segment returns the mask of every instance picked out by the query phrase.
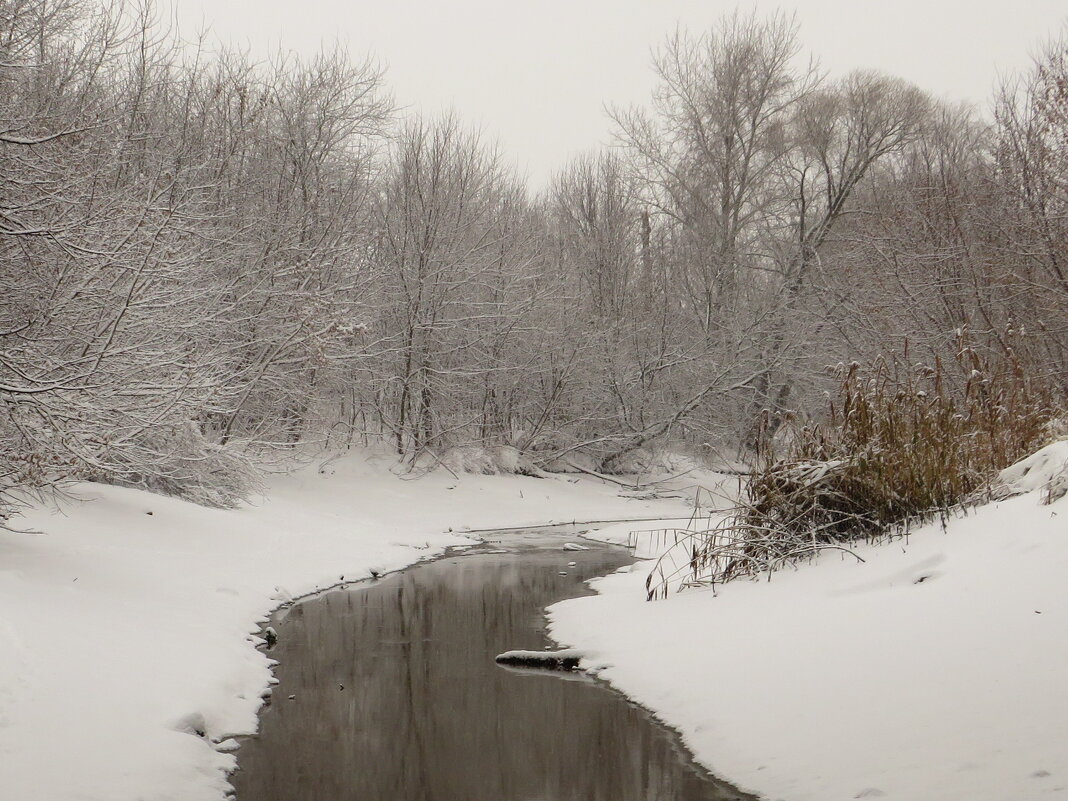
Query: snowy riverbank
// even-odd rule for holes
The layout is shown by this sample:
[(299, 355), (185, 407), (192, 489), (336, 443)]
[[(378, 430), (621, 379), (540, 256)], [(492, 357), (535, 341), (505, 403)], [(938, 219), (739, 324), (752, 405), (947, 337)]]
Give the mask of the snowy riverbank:
[[(866, 562), (832, 556), (763, 581), (732, 583), (717, 592), (692, 591), (653, 603), (643, 601), (647, 562), (593, 583), (600, 594), (552, 606), (553, 636), (588, 653), (587, 663), (608, 664), (600, 675), (679, 729), (700, 760), (724, 778), (768, 798), (807, 801), (880, 797), (902, 801), (1024, 801), (1068, 794), (1068, 686), (1062, 678), (1068, 659), (1068, 500), (1042, 507), (1039, 488), (949, 523), (916, 531), (907, 543), (857, 549)], [(432, 475), (413, 482), (392, 476), (385, 463), (360, 457), (270, 480), (266, 498), (241, 510), (220, 511), (123, 488), (81, 484), (59, 513), (39, 508), (10, 523), (40, 535), (0, 531), (0, 797), (4, 801), (219, 801), (234, 754), (215, 749), (209, 741), (254, 730), (260, 694), (269, 684), (269, 662), (250, 637), (271, 608), (290, 595), (400, 567), (469, 541), (458, 530), (582, 519), (687, 514), (683, 501), (649, 502), (617, 497), (618, 487), (591, 480)], [(602, 539), (626, 542), (634, 523), (599, 530)], [(189, 733), (202, 725), (207, 739)]]
[[(338, 582), (396, 569), (470, 541), (452, 530), (600, 518), (640, 517), (683, 509), (682, 502), (648, 502), (617, 497), (618, 487), (591, 480), (535, 479), (510, 476), (453, 476), (443, 472), (412, 481), (390, 475), (387, 463), (353, 456), (318, 470), (314, 467), (269, 481), (265, 498), (240, 510), (213, 510), (139, 491), (98, 485), (78, 485), (58, 513), (41, 507), (9, 522), (12, 527), (37, 531), (39, 536), (0, 530), (0, 799), (6, 801), (219, 801), (228, 789), (225, 772), (234, 764), (233, 754), (216, 750), (208, 741), (254, 731), (260, 695), (270, 680), (268, 657), (254, 648), (250, 634), (280, 600)], [(206, 740), (189, 732), (203, 725)]]
[[(554, 639), (588, 653), (587, 664), (609, 664), (599, 675), (677, 728), (702, 763), (727, 780), (767, 798), (806, 801), (883, 798), (893, 801), (1021, 801), (1068, 795), (1068, 499), (1044, 507), (1037, 490), (952, 520), (944, 533), (937, 524), (915, 531), (908, 541), (856, 549), (866, 562), (828, 554), (813, 564), (775, 574), (770, 581), (735, 582), (712, 592), (694, 589), (651, 604), (644, 601), (644, 583), (650, 561), (592, 583), (599, 595), (561, 602), (550, 609)], [(632, 525), (599, 530), (597, 537), (626, 543)]]

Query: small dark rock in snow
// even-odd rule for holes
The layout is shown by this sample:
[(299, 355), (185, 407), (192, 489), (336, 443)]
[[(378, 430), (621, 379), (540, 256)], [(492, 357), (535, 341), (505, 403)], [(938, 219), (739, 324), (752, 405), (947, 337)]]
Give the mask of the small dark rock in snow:
[(264, 638), (267, 648), (272, 648), (278, 641), (277, 633), (272, 627), (268, 627), (264, 633)]
[(562, 650), (544, 652), (524, 650), (513, 650), (497, 655), (495, 661), (500, 664), (518, 667), (527, 667), (560, 670), (572, 670), (577, 668), (583, 655), (581, 651), (574, 649), (564, 649)]
[(369, 571), (372, 578), (376, 579), (380, 578), (381, 572), (373, 568)]

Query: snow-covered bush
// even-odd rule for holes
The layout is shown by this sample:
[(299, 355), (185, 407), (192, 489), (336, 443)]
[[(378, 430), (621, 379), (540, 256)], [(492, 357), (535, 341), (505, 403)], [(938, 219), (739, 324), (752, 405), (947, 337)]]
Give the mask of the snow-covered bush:
[(538, 476), (541, 472), (526, 455), (513, 446), (505, 445), (466, 445), (448, 449), (440, 456), (440, 463), (455, 473), (471, 473), (488, 475), (511, 474)]
[(33, 426), (34, 417), (16, 419), (0, 416), (0, 521), (15, 510), (19, 499), (39, 489), (65, 481), (86, 480), (137, 487), (181, 498), (203, 505), (225, 508), (234, 506), (257, 491), (260, 483), (258, 470), (236, 445), (220, 445), (206, 438), (195, 423), (156, 426), (128, 439), (112, 436), (56, 432), (39, 425)]
[(59, 466), (54, 463), (45, 449), (36, 447), (38, 439), (47, 442), (48, 438), (39, 431), (27, 432), (25, 426), (32, 426), (33, 419), (19, 419), (18, 410), (15, 404), (6, 404), (0, 395), (0, 523), (12, 514), (18, 505), (18, 499), (27, 489), (43, 487), (60, 475)]
[(677, 444), (673, 447), (648, 447), (638, 448), (615, 459), (607, 466), (609, 473), (618, 474), (681, 473), (703, 467), (699, 459), (684, 453), (682, 444)]
[(196, 424), (191, 422), (187, 424), (157, 428), (141, 436), (136, 443), (128, 444), (115, 457), (115, 466), (109, 475), (97, 476), (101, 480), (133, 486), (177, 497), (204, 505), (224, 508), (231, 507), (246, 499), (259, 488), (259, 474), (246, 455), (232, 445), (220, 445), (205, 438)]

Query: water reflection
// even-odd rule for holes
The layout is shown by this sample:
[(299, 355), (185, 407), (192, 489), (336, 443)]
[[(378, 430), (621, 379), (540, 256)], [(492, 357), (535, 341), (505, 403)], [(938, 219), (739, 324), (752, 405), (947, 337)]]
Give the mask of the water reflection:
[(553, 601), (584, 593), (583, 581), (628, 563), (627, 555), (608, 548), (570, 554), (559, 550), (560, 539), (552, 550), (462, 556), (422, 565), (363, 589), (334, 592), (295, 606), (276, 624), (280, 642), (271, 655), (280, 660), (273, 704), (263, 713), (260, 735), (242, 745), (234, 781), (239, 801), (657, 801), (739, 798), (737, 791), (716, 783), (691, 764), (672, 735), (641, 710), (587, 679), (500, 669), (492, 658), (511, 648), (541, 648), (544, 644), (542, 609)]

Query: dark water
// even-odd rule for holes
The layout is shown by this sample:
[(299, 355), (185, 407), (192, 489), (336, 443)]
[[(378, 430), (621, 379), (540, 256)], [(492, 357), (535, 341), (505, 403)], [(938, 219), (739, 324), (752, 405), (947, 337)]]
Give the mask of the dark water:
[(495, 665), (494, 655), (513, 648), (540, 649), (547, 645), (542, 609), (556, 600), (589, 593), (581, 582), (631, 562), (625, 551), (605, 548), (566, 553), (559, 546), (568, 539), (537, 532), (503, 537), (511, 553), (472, 553), (421, 565), (362, 588), (331, 592), (295, 605), (274, 623), (280, 638), (271, 655), (280, 661), (272, 704), (263, 711), (260, 735), (245, 742), (238, 751), (239, 769), (232, 777), (239, 801), (679, 801), (743, 798), (737, 791), (712, 779), (689, 760), (673, 733), (615, 693), (581, 675), (510, 670)]

